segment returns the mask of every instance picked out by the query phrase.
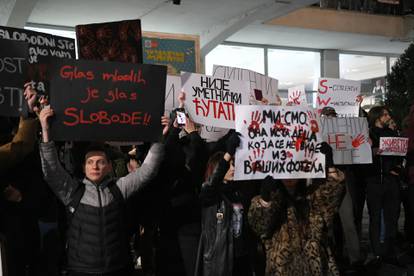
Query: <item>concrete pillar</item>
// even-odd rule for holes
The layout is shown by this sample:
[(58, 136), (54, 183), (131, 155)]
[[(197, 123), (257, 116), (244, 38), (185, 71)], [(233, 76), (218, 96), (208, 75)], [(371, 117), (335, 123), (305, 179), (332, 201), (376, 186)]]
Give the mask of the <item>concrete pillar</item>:
[(333, 78), (340, 78), (339, 56), (339, 51), (337, 50), (324, 50), (322, 51), (321, 60), (321, 75), (322, 77)]

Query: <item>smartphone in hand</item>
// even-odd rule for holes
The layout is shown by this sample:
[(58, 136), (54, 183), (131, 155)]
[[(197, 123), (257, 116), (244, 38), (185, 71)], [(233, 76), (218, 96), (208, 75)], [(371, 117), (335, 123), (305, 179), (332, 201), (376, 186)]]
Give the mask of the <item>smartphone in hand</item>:
[(176, 114), (177, 124), (180, 126), (185, 126), (186, 122), (186, 115), (184, 109), (177, 109)]

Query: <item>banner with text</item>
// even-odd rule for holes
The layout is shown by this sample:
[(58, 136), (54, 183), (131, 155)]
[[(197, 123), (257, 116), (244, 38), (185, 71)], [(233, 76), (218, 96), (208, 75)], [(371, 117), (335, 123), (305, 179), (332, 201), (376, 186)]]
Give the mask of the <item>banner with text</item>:
[(78, 47), (78, 55), (80, 59), (97, 60), (122, 62), (135, 63), (142, 63), (142, 45), (141, 22), (138, 20), (129, 20), (114, 22), (109, 22), (81, 25), (76, 25), (76, 32)]
[(235, 112), (235, 105), (241, 105), (248, 104), (249, 86), (248, 82), (244, 81), (239, 81), (226, 79), (193, 73), (183, 72), (181, 78), (183, 89), (186, 93), (185, 108), (194, 122), (208, 126), (212, 126), (224, 128), (234, 128)]
[(361, 83), (358, 81), (354, 81), (341, 79), (325, 78), (319, 78), (319, 84), (317, 98), (317, 106), (319, 113), (326, 106), (333, 107), (339, 116), (354, 117), (358, 117), (359, 111), (359, 102), (358, 102), (361, 89)]
[(51, 124), (51, 133), (54, 140), (69, 141), (152, 141), (161, 136), (161, 117), (164, 112), (166, 73), (167, 68), (163, 66), (80, 60), (55, 60), (51, 65), (51, 90), (50, 94), (51, 100), (51, 106), (56, 112)]
[(406, 156), (408, 149), (408, 138), (398, 137), (380, 137), (380, 142), (379, 153), (380, 155), (395, 156)]
[(305, 85), (299, 85), (301, 86), (297, 86), (289, 88), (288, 89), (288, 103), (292, 105), (307, 105), (306, 93), (305, 89)]
[[(29, 63), (27, 75), (27, 80), (33, 80), (33, 86), (39, 94), (45, 94), (49, 92), (47, 81), (48, 80), (47, 71), (48, 57), (74, 59), (76, 58), (75, 47), (75, 40), (70, 38), (63, 37), (49, 34), (22, 29), (0, 26), (0, 38), (18, 41), (22, 41), (28, 43), (28, 63)], [(23, 102), (21, 98), (19, 101)]]
[(213, 76), (216, 77), (228, 79), (244, 81), (248, 81), (250, 86), (250, 91), (249, 104), (258, 105), (264, 104), (281, 105), (281, 100), (278, 91), (278, 80), (264, 75), (257, 72), (251, 70), (231, 67), (219, 65), (213, 65)]
[(27, 69), (28, 44), (25, 42), (0, 39), (0, 116), (18, 116), (22, 110), (22, 96), (24, 83), (26, 79)]
[(372, 153), (370, 144), (368, 143), (369, 137), (368, 123), (366, 118), (358, 117), (352, 118), (348, 117), (338, 118), (323, 118), (321, 120), (321, 130), (324, 140), (329, 144), (330, 144), (333, 150), (334, 164), (340, 165), (345, 164), (367, 164), (372, 163)]
[(322, 140), (319, 125), (320, 127), (319, 117), (314, 109), (306, 107), (292, 106), (236, 106), (236, 131), (242, 133), (241, 142), (241, 148), (236, 152), (235, 161), (235, 180), (264, 179), (267, 175), (271, 175), (275, 178), (287, 179), (288, 178), (325, 178), (325, 156), (319, 151)]

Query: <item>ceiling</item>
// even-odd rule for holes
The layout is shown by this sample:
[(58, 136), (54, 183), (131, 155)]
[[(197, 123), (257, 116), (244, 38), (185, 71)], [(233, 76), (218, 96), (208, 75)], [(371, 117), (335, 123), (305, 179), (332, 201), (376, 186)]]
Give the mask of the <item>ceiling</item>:
[(223, 40), (246, 43), (324, 49), (337, 49), (349, 51), (361, 51), (400, 54), (410, 44), (396, 41), (390, 41), (390, 37), (384, 37), (332, 32), (286, 27), (265, 25), (261, 23), (278, 16), (282, 16), (295, 9), (306, 6), (319, 1), (311, 0), (200, 0), (182, 0), (180, 5), (173, 5), (172, 0), (124, 0), (120, 1), (106, 0), (37, 0), (28, 19), (29, 26), (49, 25), (62, 27), (69, 29), (79, 24), (104, 22), (140, 18), (143, 31), (151, 31), (200, 35), (202, 50), (207, 53)]

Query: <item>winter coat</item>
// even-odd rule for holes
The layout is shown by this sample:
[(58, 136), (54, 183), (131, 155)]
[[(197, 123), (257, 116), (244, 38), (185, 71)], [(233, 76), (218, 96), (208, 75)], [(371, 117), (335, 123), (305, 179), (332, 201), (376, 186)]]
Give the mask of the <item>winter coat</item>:
[(120, 202), (116, 200), (108, 185), (112, 184), (117, 186), (125, 200), (146, 185), (157, 173), (164, 152), (162, 144), (153, 144), (142, 166), (136, 171), (120, 178), (116, 181), (107, 177), (100, 184), (94, 184), (85, 177), (82, 184), (67, 173), (60, 164), (55, 147), (53, 142), (40, 143), (40, 151), (43, 173), (46, 181), (60, 200), (67, 206), (71, 203), (80, 184), (86, 186), (77, 209), (74, 213), (68, 231), (68, 269), (74, 271), (85, 273), (107, 273), (125, 268), (128, 264), (128, 246), (123, 243), (127, 240), (124, 222), (121, 218), (123, 210)]
[[(261, 202), (261, 197), (257, 196), (252, 199), (252, 203), (249, 210), (248, 217), (250, 226), (262, 240), (264, 244), (266, 253), (266, 275), (278, 276), (329, 275), (339, 275), (338, 270), (328, 243), (327, 230), (332, 225), (333, 217), (340, 205), (344, 188), (344, 174), (338, 170), (338, 174), (329, 174), (327, 179), (313, 184), (307, 188), (306, 197), (309, 207), (309, 211), (308, 220), (305, 224), (298, 222), (298, 218), (295, 213), (295, 209), (291, 206), (287, 206), (287, 211), (283, 207), (283, 192), (279, 189), (271, 195), (271, 202), (269, 206), (264, 206)], [(271, 226), (272, 228), (274, 213), (286, 211), (286, 219), (276, 231), (268, 233)]]
[[(203, 184), (200, 194), (200, 199), (202, 206), (202, 230), (197, 261), (196, 275), (209, 276), (231, 276), (233, 271), (234, 258), (247, 255), (246, 242), (246, 235), (247, 217), (244, 213), (245, 208), (242, 204), (241, 196), (234, 182), (223, 183), (223, 178), (229, 168), (229, 164), (223, 159), (219, 163), (212, 176), (208, 181)], [(239, 242), (235, 244), (235, 236)]]

